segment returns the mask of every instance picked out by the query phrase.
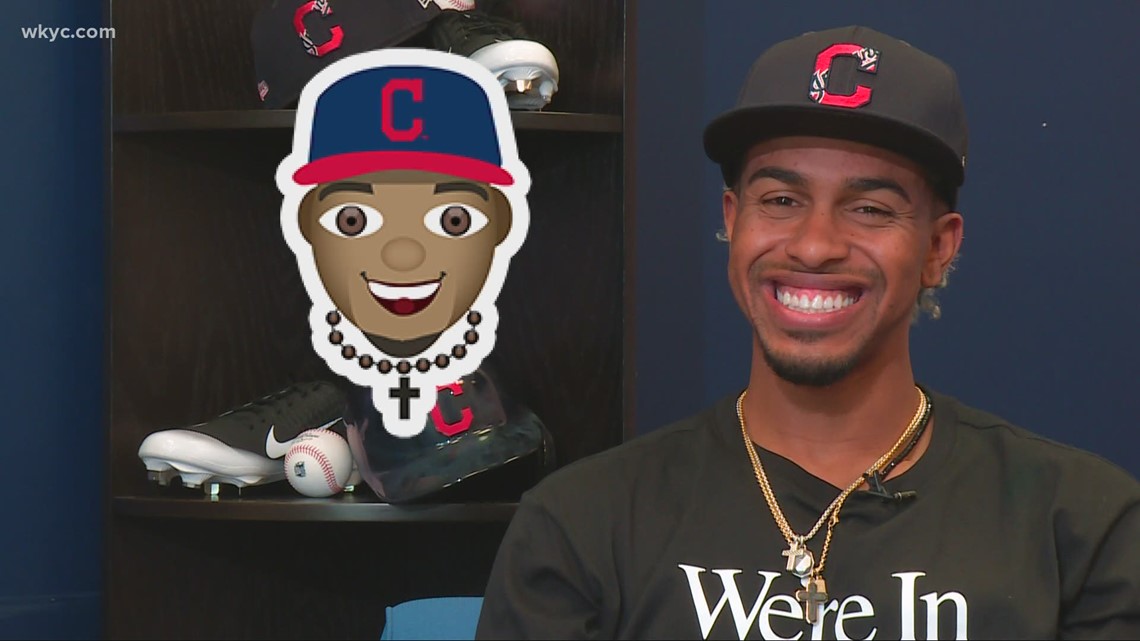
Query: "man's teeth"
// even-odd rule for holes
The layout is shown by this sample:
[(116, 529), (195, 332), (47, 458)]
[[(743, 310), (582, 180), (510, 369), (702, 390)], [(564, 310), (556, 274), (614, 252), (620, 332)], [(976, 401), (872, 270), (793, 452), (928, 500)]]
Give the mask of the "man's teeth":
[(813, 297), (806, 294), (796, 295), (787, 290), (777, 290), (776, 297), (785, 307), (803, 313), (824, 313), (841, 310), (855, 302), (856, 297), (840, 292), (825, 295), (817, 293)]
[(383, 284), (375, 281), (368, 281), (368, 286), (373, 295), (384, 300), (397, 300), (401, 299), (418, 300), (424, 299), (429, 297), (436, 293), (440, 285), (439, 281), (422, 285), (408, 286), (396, 286)]

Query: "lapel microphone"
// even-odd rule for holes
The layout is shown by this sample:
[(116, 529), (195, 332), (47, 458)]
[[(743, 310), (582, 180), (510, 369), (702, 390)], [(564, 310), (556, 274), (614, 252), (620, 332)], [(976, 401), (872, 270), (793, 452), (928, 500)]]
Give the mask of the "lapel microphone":
[(878, 497), (888, 502), (892, 501), (900, 503), (909, 500), (915, 499), (918, 495), (916, 491), (905, 491), (891, 492), (883, 486), (881, 474), (877, 471), (869, 474), (863, 473), (864, 478), (871, 486), (867, 493)]
[(933, 403), (924, 389), (920, 388), (923, 395), (927, 397), (927, 411), (919, 428), (911, 438), (904, 450), (885, 466), (881, 472), (877, 470), (869, 474), (864, 472), (863, 476), (870, 486), (869, 494), (880, 497), (886, 502), (895, 502), (900, 503), (917, 498), (918, 494), (916, 491), (909, 491), (890, 492), (882, 485), (882, 479), (899, 463), (906, 458), (918, 442), (926, 428)]

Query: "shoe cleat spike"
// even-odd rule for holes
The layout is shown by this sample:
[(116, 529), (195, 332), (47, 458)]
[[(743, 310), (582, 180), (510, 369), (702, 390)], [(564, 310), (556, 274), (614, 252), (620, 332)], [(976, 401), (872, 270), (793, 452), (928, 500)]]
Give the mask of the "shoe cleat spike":
[(540, 84), (539, 93), (544, 102), (549, 103), (552, 99), (555, 92), (554, 84), (548, 80)]
[(147, 478), (149, 482), (154, 482), (164, 487), (169, 486), (171, 481), (178, 476), (178, 472), (172, 468), (168, 468), (164, 470), (147, 470)]
[(200, 487), (209, 475), (207, 473), (197, 472), (187, 472), (183, 471), (180, 475), (182, 485), (191, 488), (196, 488)]

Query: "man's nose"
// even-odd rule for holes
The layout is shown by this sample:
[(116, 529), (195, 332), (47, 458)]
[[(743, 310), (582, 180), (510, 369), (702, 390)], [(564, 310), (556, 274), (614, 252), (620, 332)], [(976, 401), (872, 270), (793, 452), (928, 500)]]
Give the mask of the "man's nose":
[(426, 250), (417, 240), (407, 237), (399, 237), (386, 243), (381, 251), (381, 258), (388, 267), (397, 271), (410, 271), (419, 267), (424, 261), (426, 257)]
[(839, 224), (839, 215), (827, 207), (814, 207), (797, 225), (794, 234), (786, 244), (786, 251), (789, 257), (809, 269), (819, 269), (831, 262), (845, 259), (849, 252), (849, 246), (844, 236), (844, 231)]

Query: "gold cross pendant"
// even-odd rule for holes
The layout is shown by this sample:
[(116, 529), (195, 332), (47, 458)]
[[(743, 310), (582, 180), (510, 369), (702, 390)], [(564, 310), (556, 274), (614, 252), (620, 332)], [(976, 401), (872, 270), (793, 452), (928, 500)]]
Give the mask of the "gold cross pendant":
[(824, 579), (819, 576), (814, 576), (806, 579), (806, 583), (804, 588), (799, 590), (795, 593), (795, 597), (803, 605), (805, 620), (808, 624), (814, 625), (819, 617), (819, 610), (827, 600), (826, 585)]

